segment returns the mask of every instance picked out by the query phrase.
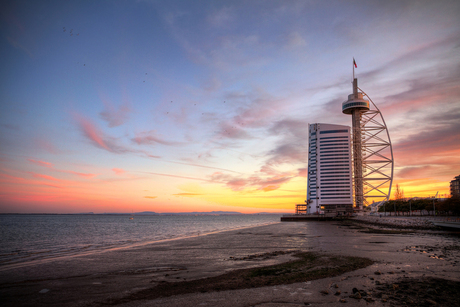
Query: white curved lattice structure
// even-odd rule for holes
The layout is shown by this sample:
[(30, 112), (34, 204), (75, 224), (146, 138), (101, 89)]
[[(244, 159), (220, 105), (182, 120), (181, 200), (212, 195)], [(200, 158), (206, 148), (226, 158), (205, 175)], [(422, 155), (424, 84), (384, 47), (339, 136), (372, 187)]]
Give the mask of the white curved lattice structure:
[(384, 119), (379, 109), (367, 94), (359, 88), (363, 95), (367, 97), (372, 104), (373, 108), (361, 113), (361, 118), (362, 152), (364, 199), (364, 205), (370, 206), (374, 212), (390, 198), (393, 179), (394, 163), (392, 146), (390, 136)]

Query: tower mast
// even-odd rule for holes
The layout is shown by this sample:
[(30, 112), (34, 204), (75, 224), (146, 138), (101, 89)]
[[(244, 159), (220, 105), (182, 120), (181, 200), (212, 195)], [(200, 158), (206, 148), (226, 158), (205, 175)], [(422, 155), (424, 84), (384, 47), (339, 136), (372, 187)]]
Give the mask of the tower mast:
[[(353, 154), (354, 196), (355, 208), (361, 211), (363, 210), (364, 199), (363, 178), (362, 140), (361, 121), (361, 114), (369, 110), (369, 101), (365, 100), (362, 93), (358, 91), (358, 82), (357, 78), (353, 78), (353, 94), (350, 94), (347, 101), (342, 104), (342, 113), (352, 115), (352, 130)], [(355, 61), (354, 66), (355, 68)]]

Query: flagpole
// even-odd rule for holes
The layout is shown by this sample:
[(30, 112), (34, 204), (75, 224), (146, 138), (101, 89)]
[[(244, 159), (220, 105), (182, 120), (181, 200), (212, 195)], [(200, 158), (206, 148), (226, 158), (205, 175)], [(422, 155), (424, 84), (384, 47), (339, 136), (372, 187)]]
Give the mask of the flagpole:
[(353, 81), (355, 78), (355, 61), (353, 57), (353, 64), (352, 62), (353, 70)]

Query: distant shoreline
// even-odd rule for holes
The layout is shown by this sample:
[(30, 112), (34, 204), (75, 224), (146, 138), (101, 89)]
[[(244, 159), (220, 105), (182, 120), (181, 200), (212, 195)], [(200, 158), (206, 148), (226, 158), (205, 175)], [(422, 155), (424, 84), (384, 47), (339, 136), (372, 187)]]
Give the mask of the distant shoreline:
[(167, 213), (146, 212), (124, 213), (95, 213), (91, 212), (81, 213), (0, 213), (0, 215), (126, 215), (147, 216), (170, 216), (185, 215), (189, 216), (204, 215), (260, 215), (282, 215), (288, 213), (271, 213), (267, 212), (253, 213), (229, 212), (222, 212), (219, 211), (215, 212), (183, 212), (173, 213), (175, 212)]

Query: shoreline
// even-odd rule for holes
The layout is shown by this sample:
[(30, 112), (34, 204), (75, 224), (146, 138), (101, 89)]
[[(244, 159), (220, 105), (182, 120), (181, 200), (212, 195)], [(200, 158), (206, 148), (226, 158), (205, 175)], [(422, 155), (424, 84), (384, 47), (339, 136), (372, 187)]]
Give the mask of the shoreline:
[[(235, 290), (196, 292), (153, 299), (125, 300), (116, 306), (195, 306), (199, 305), (216, 306), (277, 306), (281, 304), (325, 303), (340, 306), (344, 300), (356, 306), (366, 306), (372, 299), (375, 306), (385, 306), (381, 295), (387, 296), (388, 289), (378, 290), (386, 285), (399, 284), (404, 288), (404, 282), (410, 280), (415, 281), (430, 277), (460, 283), (460, 261), (459, 238), (448, 236), (433, 236), (420, 230), (414, 233), (379, 234), (362, 232), (360, 228), (338, 222), (308, 222), (304, 223), (278, 223), (235, 230), (231, 230), (209, 235), (158, 243), (99, 254), (63, 259), (0, 273), (0, 294), (5, 302), (5, 306), (16, 306), (29, 305), (42, 306), (51, 304), (63, 306), (91, 306), (124, 299), (161, 284), (169, 284), (214, 278), (236, 271), (285, 264), (296, 259), (293, 255), (297, 251), (317, 254), (323, 257), (363, 257), (371, 259), (375, 264), (337, 276), (294, 283)], [(362, 292), (362, 299), (352, 298), (354, 287)]]
[(39, 265), (45, 263), (50, 262), (61, 259), (62, 260), (78, 257), (84, 256), (88, 256), (103, 253), (126, 249), (142, 247), (148, 245), (167, 242), (186, 239), (215, 234), (222, 233), (229, 231), (239, 230), (249, 228), (258, 227), (277, 224), (282, 222), (269, 222), (263, 224), (247, 226), (244, 226), (201, 233), (193, 235), (180, 235), (177, 237), (140, 242), (132, 243), (128, 243), (115, 247), (111, 247), (105, 248), (86, 251), (78, 251), (74, 254), (68, 254), (48, 257), (40, 259), (36, 259), (28, 261), (21, 261), (10, 263), (4, 264), (0, 264), (0, 272), (6, 271), (19, 268), (30, 266)]

